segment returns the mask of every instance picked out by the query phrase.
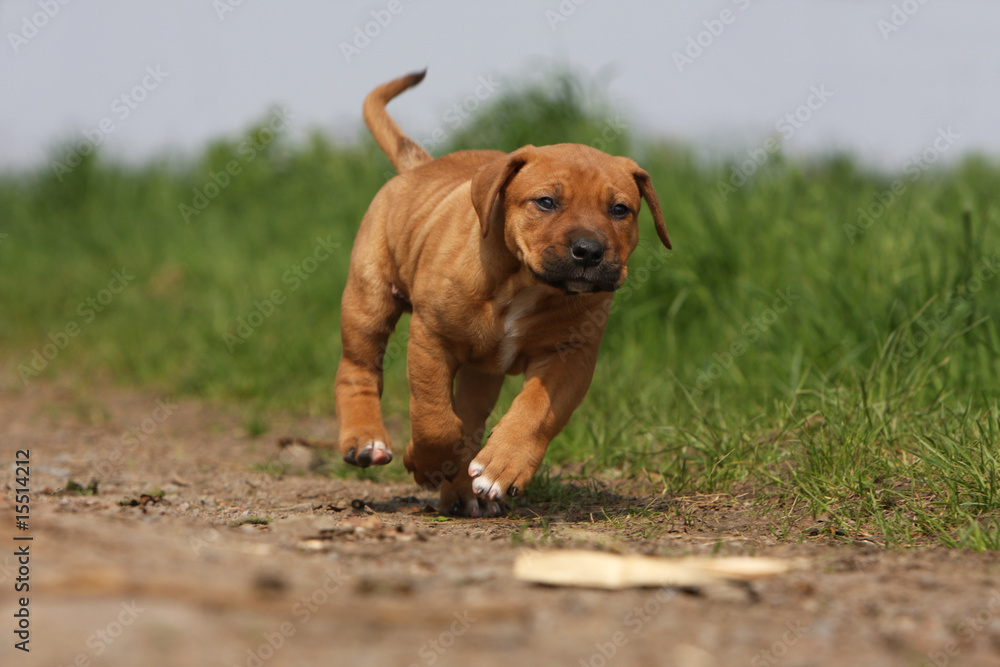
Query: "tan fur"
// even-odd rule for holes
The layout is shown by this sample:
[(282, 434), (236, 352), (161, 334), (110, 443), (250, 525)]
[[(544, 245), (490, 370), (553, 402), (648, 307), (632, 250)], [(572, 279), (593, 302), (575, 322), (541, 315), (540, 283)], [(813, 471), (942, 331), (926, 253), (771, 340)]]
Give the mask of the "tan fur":
[(408, 75), (379, 86), (366, 97), (363, 107), (363, 116), (368, 127), (379, 146), (389, 157), (398, 174), (431, 161), (431, 156), (421, 147), (404, 134), (393, 120), (385, 112), (385, 106), (393, 98), (407, 89), (420, 83), (426, 74), (426, 70)]
[[(341, 449), (346, 461), (361, 465), (388, 463), (393, 454), (381, 416), (382, 364), (386, 342), (402, 312), (412, 310), (408, 348), (411, 438), (403, 460), (419, 484), (441, 489), (442, 510), (474, 515), (497, 515), (501, 496), (524, 488), (540, 464), (550, 440), (561, 430), (589, 387), (613, 291), (625, 281), (626, 261), (638, 242), (637, 217), (643, 197), (650, 206), (660, 240), (671, 247), (649, 175), (627, 158), (616, 158), (586, 146), (571, 144), (542, 147), (526, 146), (510, 154), (493, 151), (462, 151), (433, 160), (401, 132), (384, 111), (385, 102), (423, 79), (422, 72), (380, 86), (365, 99), (364, 116), (377, 141), (400, 172), (376, 194), (357, 234), (342, 304), (343, 355), (335, 382)], [(480, 451), (485, 425), (505, 375), (525, 373), (524, 387)], [(603, 255), (585, 268), (580, 238), (601, 244)], [(558, 210), (543, 210), (544, 196), (559, 202)], [(627, 215), (612, 212), (615, 203), (627, 207)]]

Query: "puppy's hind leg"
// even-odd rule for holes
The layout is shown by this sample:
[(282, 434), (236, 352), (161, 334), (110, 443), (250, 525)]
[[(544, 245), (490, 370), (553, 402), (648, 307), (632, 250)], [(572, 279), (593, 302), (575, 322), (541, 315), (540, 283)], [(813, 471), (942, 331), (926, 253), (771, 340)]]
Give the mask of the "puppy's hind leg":
[(387, 342), (406, 304), (394, 295), (388, 282), (351, 270), (342, 300), (341, 325), (343, 352), (338, 368), (335, 385), (336, 410), (339, 422), (339, 446), (342, 457), (348, 463), (362, 467), (388, 464), (394, 455), (382, 418), (381, 399), (383, 388), (383, 362)]

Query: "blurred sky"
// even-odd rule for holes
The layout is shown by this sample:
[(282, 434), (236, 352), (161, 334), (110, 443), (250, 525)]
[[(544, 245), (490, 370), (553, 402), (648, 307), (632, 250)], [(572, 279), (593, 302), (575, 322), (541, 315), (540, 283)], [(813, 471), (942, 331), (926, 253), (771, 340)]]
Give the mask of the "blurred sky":
[[(362, 98), (377, 83), (428, 66), (428, 79), (389, 107), (404, 129), (419, 139), (456, 122), (447, 109), (477, 92), (486, 96), (485, 80), (500, 91), (553, 66), (567, 65), (606, 83), (607, 92), (633, 130), (687, 143), (708, 154), (737, 153), (760, 146), (769, 135), (784, 135), (786, 150), (796, 153), (847, 149), (873, 165), (900, 170), (911, 156), (931, 148), (940, 130), (950, 127), (955, 138), (942, 155), (949, 160), (971, 151), (1000, 154), (1000, 40), (1000, 3), (984, 1), (739, 0), (664, 2), (629, 0), (526, 0), (480, 1), (381, 0), (365, 2), (226, 0), (0, 0), (0, 168), (50, 164), (57, 141), (81, 141), (85, 130), (115, 156), (138, 161), (158, 155), (191, 156), (207, 139), (223, 135), (238, 139), (251, 123), (265, 117), (271, 105), (284, 105), (292, 115), (290, 132), (298, 135), (317, 127), (339, 136), (357, 136)], [(787, 113), (799, 118), (777, 125)], [(344, 43), (358, 50), (345, 55)]]

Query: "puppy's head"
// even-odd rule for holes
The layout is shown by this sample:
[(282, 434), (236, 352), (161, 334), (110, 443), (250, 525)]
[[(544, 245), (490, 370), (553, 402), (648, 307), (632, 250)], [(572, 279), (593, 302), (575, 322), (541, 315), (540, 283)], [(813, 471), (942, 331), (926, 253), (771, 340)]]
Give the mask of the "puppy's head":
[(638, 243), (637, 218), (643, 197), (650, 207), (659, 238), (667, 248), (671, 247), (656, 195), (648, 174), (629, 158), (612, 156), (590, 147), (576, 143), (541, 147), (526, 146), (481, 167), (472, 179), (472, 200), (481, 222), (483, 235), (502, 234), (507, 247), (538, 280), (569, 293), (613, 291), (623, 285), (627, 272), (626, 261)]

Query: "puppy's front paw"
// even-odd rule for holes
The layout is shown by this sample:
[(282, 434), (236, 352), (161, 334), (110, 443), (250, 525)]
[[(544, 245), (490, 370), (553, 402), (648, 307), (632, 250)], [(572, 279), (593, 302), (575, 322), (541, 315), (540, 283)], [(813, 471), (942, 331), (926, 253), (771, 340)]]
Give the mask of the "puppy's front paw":
[(370, 440), (361, 444), (358, 443), (349, 445), (343, 452), (343, 460), (349, 464), (365, 468), (371, 465), (384, 465), (390, 463), (393, 457), (392, 451), (388, 444), (380, 440)]
[(494, 501), (498, 501), (505, 496), (517, 496), (520, 492), (530, 481), (538, 466), (507, 459), (493, 453), (488, 444), (469, 465), (468, 473), (472, 480), (472, 489), (480, 498)]

